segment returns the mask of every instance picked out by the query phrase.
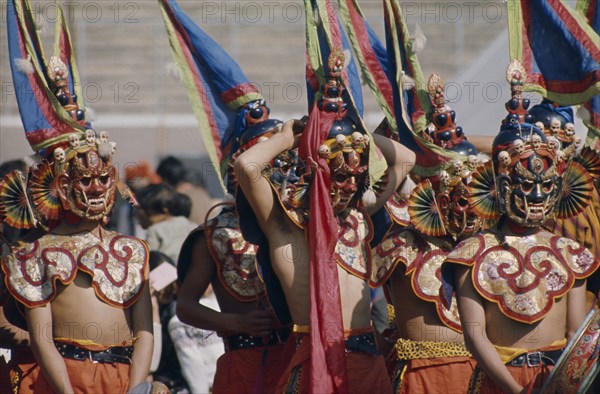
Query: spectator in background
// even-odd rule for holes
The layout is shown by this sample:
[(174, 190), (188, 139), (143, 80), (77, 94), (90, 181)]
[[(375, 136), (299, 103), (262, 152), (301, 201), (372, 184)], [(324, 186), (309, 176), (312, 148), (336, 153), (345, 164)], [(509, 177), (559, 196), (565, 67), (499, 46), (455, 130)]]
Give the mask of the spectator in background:
[[(192, 203), (189, 197), (176, 191), (169, 185), (162, 183), (154, 185), (149, 185), (139, 191), (136, 195), (139, 205), (136, 213), (141, 226), (146, 230), (146, 240), (148, 244), (149, 250), (162, 252), (172, 260), (177, 261), (179, 252), (187, 235), (198, 226), (187, 218), (190, 213)], [(168, 325), (162, 322), (161, 332), (166, 326), (179, 361), (181, 373), (187, 382), (191, 392), (196, 393), (207, 393), (210, 389), (216, 368), (216, 362), (218, 358), (224, 351), (222, 340), (213, 332), (199, 329), (180, 322), (177, 316), (171, 315)], [(219, 308), (212, 289), (208, 289), (200, 301), (213, 308)]]
[[(136, 210), (118, 194), (114, 209), (117, 214), (113, 215), (109, 224), (112, 228), (116, 228), (118, 232), (143, 238), (145, 238), (144, 231), (139, 224), (136, 217)], [(157, 184), (161, 183), (161, 179), (151, 167), (147, 161), (143, 161), (129, 165), (124, 168), (124, 180), (128, 187), (136, 194), (145, 187), (151, 184)]]
[(182, 374), (180, 365), (175, 348), (168, 331), (169, 322), (175, 313), (177, 288), (176, 275), (171, 283), (164, 286), (169, 280), (163, 281), (159, 289), (153, 277), (160, 269), (158, 267), (165, 263), (175, 266), (175, 263), (166, 254), (156, 251), (150, 251), (149, 255), (150, 277), (150, 281), (153, 312), (154, 333), (155, 339), (153, 356), (150, 371), (153, 375), (153, 380), (163, 382), (171, 391), (171, 393), (184, 393), (189, 392), (188, 386)]
[(192, 204), (188, 196), (177, 192), (170, 186), (166, 184), (147, 185), (135, 195), (138, 201), (137, 217), (142, 227), (147, 230), (146, 239), (149, 249), (162, 252), (174, 261), (177, 261), (180, 248), (187, 235), (198, 225), (188, 219)]
[(204, 223), (208, 210), (216, 203), (204, 187), (190, 182), (189, 171), (180, 160), (172, 156), (168, 156), (161, 161), (157, 168), (157, 173), (162, 179), (166, 183), (174, 188), (178, 192), (186, 195), (192, 200), (192, 211), (189, 217), (192, 221), (200, 224)]

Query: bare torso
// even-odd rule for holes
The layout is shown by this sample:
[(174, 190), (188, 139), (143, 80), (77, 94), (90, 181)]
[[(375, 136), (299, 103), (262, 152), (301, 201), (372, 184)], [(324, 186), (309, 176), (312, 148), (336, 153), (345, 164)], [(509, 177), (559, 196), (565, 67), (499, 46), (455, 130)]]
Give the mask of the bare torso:
[[(89, 340), (102, 345), (120, 344), (132, 338), (131, 315), (129, 310), (111, 306), (99, 299), (91, 285), (91, 276), (79, 271), (74, 281), (66, 287), (59, 284), (59, 289), (56, 297), (51, 303), (52, 312), (53, 330), (52, 336), (82, 340)], [(42, 335), (48, 335), (49, 331), (43, 328)]]
[(486, 301), (484, 303), (486, 323), (486, 334), (492, 343), (499, 346), (533, 349), (540, 348), (551, 344), (555, 341), (564, 339), (566, 337), (567, 325), (567, 307), (566, 296), (557, 300), (551, 309), (540, 322), (532, 324), (522, 323), (509, 318), (502, 314), (500, 310), (496, 304)]
[[(265, 295), (257, 297), (255, 301), (243, 302), (235, 298), (231, 294), (215, 276), (211, 282), (212, 287), (216, 297), (221, 312), (226, 313), (240, 314), (242, 315), (254, 310), (269, 310), (268, 301)], [(278, 328), (275, 317), (273, 314), (273, 328)], [(219, 332), (220, 335), (230, 335), (234, 332)]]
[(256, 301), (242, 302), (232, 296), (229, 292), (217, 278), (214, 278), (211, 282), (212, 287), (218, 302), (221, 312), (228, 313), (237, 313), (242, 314), (250, 310), (266, 308), (267, 301), (265, 295), (257, 297)]
[[(274, 270), (281, 283), (290, 311), (294, 323), (300, 325), (310, 325), (310, 285), (308, 244), (303, 230), (294, 225), (284, 214), (285, 220), (280, 223), (280, 228), (272, 232), (269, 240), (271, 251), (271, 257)], [(338, 280), (340, 291), (344, 328), (349, 329), (361, 328), (370, 326), (370, 293), (366, 281), (350, 274), (338, 265)]]
[(417, 297), (412, 288), (411, 277), (404, 275), (405, 271), (403, 266), (398, 266), (395, 270), (389, 281), (390, 285), (390, 294), (392, 298), (392, 302), (395, 307), (395, 319), (399, 330), (398, 335), (402, 338), (417, 341), (454, 342), (464, 342), (463, 335), (451, 329), (442, 323), (437, 313), (435, 304), (421, 299)]

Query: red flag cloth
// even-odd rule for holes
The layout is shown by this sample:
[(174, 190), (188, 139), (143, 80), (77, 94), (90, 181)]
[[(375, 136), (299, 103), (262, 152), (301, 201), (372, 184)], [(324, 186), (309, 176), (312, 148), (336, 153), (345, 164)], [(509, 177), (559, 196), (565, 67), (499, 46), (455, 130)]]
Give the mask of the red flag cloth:
[(307, 124), (301, 138), (298, 154), (312, 171), (312, 180), (310, 188), (310, 207), (307, 231), (310, 259), (310, 299), (311, 355), (310, 392), (319, 393), (347, 393), (346, 381), (344, 333), (335, 249), (338, 236), (338, 226), (331, 203), (330, 194), (330, 172), (327, 163), (318, 155), (318, 148), (327, 137), (334, 121), (339, 113), (320, 111), (317, 105), (313, 105)]

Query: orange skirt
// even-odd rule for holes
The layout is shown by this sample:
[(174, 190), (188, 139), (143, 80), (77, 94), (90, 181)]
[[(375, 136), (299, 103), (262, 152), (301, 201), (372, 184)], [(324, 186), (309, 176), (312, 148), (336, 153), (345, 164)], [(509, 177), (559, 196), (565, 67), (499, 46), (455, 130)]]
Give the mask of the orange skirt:
[[(96, 393), (100, 394), (105, 393), (126, 393), (128, 389), (130, 365), (119, 363), (93, 363), (89, 360), (82, 361), (70, 359), (63, 359), (67, 369), (72, 387), (75, 393)], [(17, 393), (53, 393), (41, 370), (39, 365), (32, 356), (30, 360), (23, 360), (15, 359), (15, 366), (10, 370), (11, 378), (11, 382), (17, 382)], [(77, 344), (82, 348), (93, 348), (87, 350), (100, 350), (95, 346), (84, 346)]]
[(430, 359), (419, 359), (407, 360), (405, 364), (399, 362), (399, 367), (394, 374), (394, 388), (396, 393), (433, 393), (442, 391), (448, 393), (466, 393), (469, 386), (469, 382), (476, 365), (476, 361), (471, 357), (461, 356), (455, 357), (442, 357)]
[[(524, 387), (529, 389), (529, 393), (533, 390), (540, 390), (554, 367), (550, 365), (541, 365), (532, 367), (527, 365), (522, 366), (506, 366), (517, 383)], [(477, 368), (470, 382), (469, 393), (492, 394), (503, 394), (503, 392), (481, 369)]]
[(241, 393), (275, 393), (277, 384), (283, 373), (289, 361), (294, 350), (293, 346), (287, 348), (285, 344), (271, 346), (237, 350), (225, 352), (217, 361), (217, 367), (212, 390), (212, 394)]
[[(346, 367), (347, 385), (348, 393), (364, 394), (365, 393), (392, 393), (392, 389), (391, 384), (383, 356), (376, 356), (361, 352), (346, 352)], [(310, 342), (305, 334), (292, 333), (287, 343), (297, 343), (298, 345), (293, 357), (278, 385), (277, 393), (309, 393), (310, 369)], [(356, 335), (354, 332), (350, 332), (348, 336)], [(366, 330), (357, 330), (362, 334)]]

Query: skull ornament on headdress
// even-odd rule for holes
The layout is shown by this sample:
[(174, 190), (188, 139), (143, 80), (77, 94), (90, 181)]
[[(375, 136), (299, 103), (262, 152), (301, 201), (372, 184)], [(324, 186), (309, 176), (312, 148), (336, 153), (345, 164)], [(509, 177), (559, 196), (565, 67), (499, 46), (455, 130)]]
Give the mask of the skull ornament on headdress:
[[(0, 185), (0, 210), (10, 216), (11, 226), (30, 229), (38, 224), (48, 229), (58, 224), (67, 211), (83, 219), (103, 221), (111, 211), (115, 198), (115, 191), (118, 180), (116, 170), (112, 164), (112, 151), (107, 132), (102, 132), (100, 143), (96, 139), (96, 133), (84, 119), (83, 101), (77, 97), (81, 84), (69, 42), (56, 48), (56, 53), (47, 62), (36, 48), (42, 48), (38, 36), (22, 30), (25, 24), (18, 22), (26, 13), (21, 4), (11, 3), (13, 8), (8, 28), (10, 62), (22, 121), (29, 143), (43, 160), (30, 170), (30, 177), (9, 175), (9, 179), (22, 179), (21, 196), (16, 201), (7, 189)], [(35, 64), (31, 71), (23, 70), (16, 66), (25, 52), (28, 61)], [(66, 26), (57, 20), (57, 33), (70, 40)], [(125, 199), (133, 196), (123, 184), (122, 192)], [(22, 38), (25, 34), (33, 45), (24, 45)], [(58, 17), (63, 18), (63, 12), (59, 9)], [(40, 100), (48, 105), (37, 105)], [(34, 78), (27, 73), (36, 73)], [(31, 100), (35, 93), (36, 100)]]
[(337, 114), (326, 138), (319, 147), (319, 153), (329, 151), (328, 155), (323, 157), (328, 165), (330, 172), (330, 195), (334, 212), (339, 213), (348, 207), (357, 205), (367, 182), (368, 176), (368, 151), (369, 137), (364, 131), (357, 127), (357, 123), (353, 120), (347, 111), (348, 105), (343, 98), (345, 91), (341, 77), (344, 64), (344, 53), (338, 50), (332, 52), (329, 58), (330, 75), (322, 90), (322, 96), (317, 105), (323, 111)]
[(450, 178), (450, 184), (446, 188), (441, 182), (438, 188), (437, 201), (438, 207), (442, 213), (444, 225), (447, 233), (457, 239), (469, 237), (482, 229), (484, 222), (472, 211), (469, 200), (470, 192), (467, 186), (470, 182), (472, 178), (472, 173), (478, 169), (483, 163), (478, 162), (470, 164), (474, 166), (472, 171), (465, 170), (462, 165), (458, 166), (454, 161), (446, 170)]
[[(347, 208), (369, 203), (360, 199), (369, 193), (369, 199), (375, 191), (368, 189), (368, 152), (370, 140), (368, 135), (353, 118), (348, 109), (349, 105), (344, 97), (347, 93), (342, 81), (342, 74), (344, 63), (344, 52), (335, 49), (330, 55), (328, 63), (330, 72), (321, 89), (321, 98), (315, 103), (319, 111), (335, 116), (325, 138), (315, 150), (319, 158), (324, 160), (329, 170), (329, 178), (331, 203), (334, 213), (338, 214)], [(306, 161), (293, 164), (298, 175), (294, 183), (289, 182), (281, 186), (287, 190), (282, 191), (284, 205), (291, 208), (307, 208), (308, 196), (307, 190), (312, 181), (312, 172), (318, 164)], [(272, 181), (279, 182), (271, 176)]]
[(331, 191), (332, 206), (335, 212), (340, 212), (351, 204), (359, 194), (358, 192), (363, 189), (366, 181), (368, 164), (366, 153), (366, 146), (364, 142), (364, 138), (359, 139), (363, 142), (356, 143), (356, 134), (364, 135), (361, 132), (357, 131), (354, 123), (348, 118), (344, 118), (335, 121), (327, 139), (323, 143), (320, 147), (329, 146), (329, 154), (325, 159), (329, 166), (330, 172)]
[[(509, 115), (510, 122), (504, 122), (500, 132), (493, 142), (493, 159), (496, 187), (500, 212), (519, 225), (526, 227), (539, 227), (548, 219), (553, 216), (557, 202), (561, 193), (562, 183), (562, 175), (566, 166), (558, 162), (556, 146), (547, 143), (545, 135), (537, 127), (525, 121), (531, 121), (531, 117), (527, 114), (526, 107), (516, 103), (523, 103), (520, 97), (521, 87), (525, 83), (526, 75), (521, 65), (515, 60), (508, 67), (507, 78), (513, 89), (513, 97), (506, 105)], [(518, 118), (510, 115), (518, 114)]]
[(447, 163), (444, 169), (435, 177), (425, 179), (418, 184), (408, 200), (409, 212), (411, 216), (411, 222), (416, 229), (430, 236), (443, 236), (448, 235), (456, 239), (462, 239), (473, 235), (489, 224), (483, 221), (473, 210), (470, 201), (470, 191), (469, 187), (474, 175), (478, 174), (486, 164), (484, 159), (477, 156), (471, 156), (466, 165), (460, 160), (453, 160)]
[(542, 130), (546, 136), (555, 138), (561, 143), (561, 149), (566, 149), (574, 142), (575, 134), (573, 109), (569, 106), (561, 106), (551, 101), (544, 99), (540, 104), (533, 106), (529, 112), (537, 123), (541, 123), (543, 126)]
[[(504, 137), (501, 133), (496, 139), (494, 145), (494, 151), (500, 150), (494, 156), (494, 164), (497, 175), (496, 184), (501, 212), (507, 215), (509, 219), (522, 226), (531, 227), (541, 226), (545, 221), (553, 215), (556, 203), (561, 191), (561, 178), (564, 167), (557, 160), (556, 151), (536, 139), (531, 139), (524, 144), (524, 149), (520, 150), (515, 149), (510, 135)], [(505, 157), (506, 153), (510, 154), (510, 158)]]
[(428, 81), (427, 88), (434, 106), (431, 124), (428, 131), (433, 143), (459, 155), (440, 164), (443, 168), (438, 175), (424, 180), (416, 187), (409, 199), (408, 204), (411, 221), (416, 229), (430, 236), (444, 236), (448, 235), (457, 239), (467, 237), (482, 229), (484, 223), (473, 213), (469, 201), (469, 191), (467, 186), (471, 181), (473, 176), (484, 163), (480, 157), (476, 148), (467, 140), (461, 127), (455, 125), (456, 113), (445, 103), (444, 92), (444, 81), (438, 74), (432, 74)]

